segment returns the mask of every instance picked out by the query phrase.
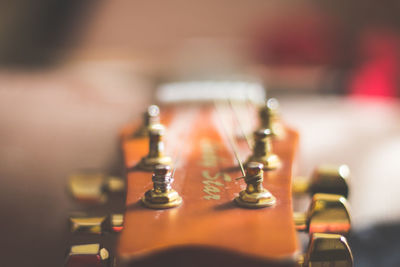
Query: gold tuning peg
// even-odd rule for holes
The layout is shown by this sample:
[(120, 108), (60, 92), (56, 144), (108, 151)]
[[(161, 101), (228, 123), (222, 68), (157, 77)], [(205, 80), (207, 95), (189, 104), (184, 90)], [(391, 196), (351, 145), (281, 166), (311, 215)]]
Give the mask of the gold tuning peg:
[(276, 98), (271, 98), (266, 100), (266, 102), (264, 106), (260, 108), (259, 113), (260, 121), (261, 123), (260, 128), (263, 129), (270, 129), (271, 131), (271, 135), (274, 137), (280, 137), (278, 138), (284, 137), (285, 133), (284, 127), (280, 121), (279, 108), (279, 103)]
[(143, 114), (143, 123), (141, 127), (135, 132), (134, 133), (132, 137), (135, 138), (145, 137), (149, 135), (149, 129), (155, 125), (159, 124), (160, 122), (160, 110), (158, 106), (156, 105), (152, 105), (147, 108), (147, 109)]
[(304, 256), (300, 258), (299, 265), (303, 267), (322, 267), (326, 266), (335, 267), (353, 267), (353, 258), (351, 250), (349, 246), (345, 237), (341, 235), (335, 234), (317, 233), (311, 234), (311, 237), (307, 252)]
[(163, 137), (165, 133), (165, 127), (161, 124), (157, 124), (149, 129), (149, 154), (142, 158), (137, 167), (140, 169), (147, 171), (153, 171), (155, 167), (160, 164), (165, 165), (171, 165), (171, 158), (164, 155), (164, 146)]
[(343, 195), (345, 197), (347, 197), (349, 193), (348, 181), (350, 176), (350, 168), (346, 165), (341, 165), (337, 166), (333, 165), (319, 165), (314, 171), (310, 179), (299, 178), (294, 181), (292, 190), (294, 194), (303, 194), (308, 193), (311, 195), (318, 193), (323, 193)]
[(69, 252), (64, 266), (67, 267), (110, 267), (110, 256), (108, 250), (100, 246), (100, 244), (95, 243), (92, 244), (75, 245), (71, 247)]
[(125, 188), (125, 183), (121, 178), (112, 176), (108, 176), (103, 173), (99, 172), (89, 172), (83, 172), (72, 174), (69, 178), (69, 190), (74, 198), (81, 202), (94, 203), (104, 203), (107, 199), (107, 193), (116, 193), (123, 192)]
[(155, 167), (154, 173), (152, 177), (153, 184), (153, 188), (145, 192), (144, 196), (142, 198), (142, 202), (146, 207), (156, 209), (164, 209), (176, 207), (182, 204), (182, 197), (173, 189), (171, 185), (174, 180), (170, 170), (172, 168), (168, 165), (164, 165), (160, 164)]
[(240, 206), (246, 208), (260, 208), (273, 206), (276, 202), (276, 199), (268, 190), (263, 187), (263, 164), (256, 162), (251, 162), (247, 164), (245, 177), (243, 177), (246, 183), (246, 189), (241, 191), (238, 196), (233, 200)]
[(249, 157), (246, 162), (246, 164), (253, 162), (257, 162), (263, 164), (263, 168), (266, 170), (273, 170), (278, 168), (281, 164), (279, 157), (273, 153), (272, 148), (271, 140), (272, 136), (272, 133), (270, 129), (260, 129), (254, 132), (254, 140), (255, 142), (253, 148), (253, 153)]
[(297, 230), (302, 231), (307, 231), (310, 233), (331, 233), (346, 234), (350, 230), (351, 224), (350, 215), (346, 198), (340, 195), (326, 194), (319, 194), (314, 195), (308, 210), (306, 213), (294, 213), (294, 219)]
[(109, 216), (87, 216), (83, 215), (79, 216), (71, 216), (70, 218), (71, 232), (76, 233), (100, 234), (107, 232), (120, 232), (123, 228), (123, 214), (112, 214)]

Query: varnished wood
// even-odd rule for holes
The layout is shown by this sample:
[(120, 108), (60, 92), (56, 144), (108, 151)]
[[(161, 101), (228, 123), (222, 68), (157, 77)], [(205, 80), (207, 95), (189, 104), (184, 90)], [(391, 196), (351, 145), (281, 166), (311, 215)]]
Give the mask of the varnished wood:
[[(293, 219), (291, 187), (292, 166), (299, 137), (295, 131), (288, 129), (285, 138), (273, 142), (274, 152), (282, 159), (282, 167), (276, 171), (265, 172), (264, 185), (277, 199), (277, 203), (274, 207), (261, 209), (245, 209), (234, 205), (233, 200), (245, 186), (243, 180), (235, 180), (235, 178), (242, 176), (238, 168), (231, 168), (237, 164), (223, 128), (217, 110), (212, 106), (185, 106), (163, 110), (163, 123), (167, 126), (166, 149), (173, 158), (181, 154), (175, 174), (174, 188), (183, 198), (183, 204), (177, 208), (165, 210), (154, 210), (143, 207), (140, 200), (145, 191), (152, 187), (151, 173), (134, 170), (133, 166), (147, 153), (147, 138), (131, 139), (126, 138), (135, 128), (129, 125), (123, 132), (122, 145), (127, 173), (127, 207), (124, 230), (121, 234), (118, 246), (119, 258), (135, 263), (144, 262), (157, 265), (173, 259), (167, 255), (174, 255), (182, 258), (182, 265), (188, 249), (193, 258), (200, 260), (207, 255), (214, 255), (215, 260), (209, 259), (209, 265), (231, 262), (236, 256), (237, 265), (253, 260), (255, 267), (260, 262), (269, 266), (293, 264), (299, 249)], [(219, 172), (224, 172), (215, 181), (222, 185), (212, 184), (221, 191), (214, 193), (221, 199), (206, 199), (208, 195), (204, 190), (205, 172), (213, 178)], [(217, 165), (204, 163), (204, 144), (216, 151)], [(238, 142), (240, 156), (244, 161), (250, 151), (244, 140)]]

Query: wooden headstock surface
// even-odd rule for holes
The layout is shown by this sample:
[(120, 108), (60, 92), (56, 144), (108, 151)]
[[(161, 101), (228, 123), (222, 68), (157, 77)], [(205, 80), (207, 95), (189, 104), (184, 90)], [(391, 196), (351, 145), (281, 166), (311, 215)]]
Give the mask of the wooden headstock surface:
[[(282, 166), (277, 170), (264, 172), (264, 185), (277, 199), (276, 206), (259, 209), (247, 209), (236, 206), (233, 200), (245, 186), (244, 180), (234, 180), (242, 175), (237, 165), (232, 148), (227, 139), (229, 134), (233, 135), (236, 128), (233, 112), (226, 108), (224, 113), (213, 105), (182, 105), (162, 108), (162, 122), (167, 128), (165, 143), (166, 149), (175, 162), (175, 171), (173, 187), (183, 198), (183, 204), (175, 209), (155, 210), (144, 207), (140, 201), (145, 192), (152, 187), (151, 173), (132, 169), (148, 151), (148, 142), (146, 138), (129, 139), (138, 124), (126, 126), (122, 134), (122, 148), (127, 172), (127, 207), (124, 230), (121, 234), (118, 246), (119, 257), (125, 261), (167, 266), (171, 264), (190, 264), (186, 266), (223, 265), (241, 265), (253, 261), (255, 265), (272, 266), (293, 265), (299, 251), (299, 247), (293, 220), (291, 188), (292, 167), (298, 140), (298, 134), (287, 127), (285, 138), (273, 140), (273, 151), (281, 158)], [(241, 159), (245, 160), (250, 151), (244, 140), (236, 139)], [(223, 128), (221, 119), (231, 131)], [(254, 113), (252, 118), (258, 117)]]

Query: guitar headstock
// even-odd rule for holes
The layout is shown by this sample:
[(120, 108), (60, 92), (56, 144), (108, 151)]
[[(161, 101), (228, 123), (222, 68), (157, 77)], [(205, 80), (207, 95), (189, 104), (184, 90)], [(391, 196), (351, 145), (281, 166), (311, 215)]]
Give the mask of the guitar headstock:
[[(175, 265), (202, 266), (206, 265), (219, 266), (223, 265), (240, 266), (318, 266), (324, 262), (332, 262), (337, 255), (342, 255), (336, 266), (351, 266), (352, 260), (346, 240), (342, 235), (349, 231), (350, 219), (345, 198), (339, 195), (315, 194), (308, 213), (293, 216), (292, 179), (299, 136), (297, 132), (284, 124), (280, 118), (277, 100), (270, 100), (260, 105), (260, 99), (264, 99), (263, 91), (257, 86), (245, 88), (246, 95), (239, 95), (238, 91), (231, 97), (219, 92), (210, 102), (210, 92), (199, 91), (205, 97), (204, 101), (193, 103), (199, 96), (182, 101), (182, 96), (170, 84), (158, 93), (165, 101), (160, 107), (152, 106), (145, 112), (143, 123), (139, 122), (125, 126), (121, 134), (121, 144), (126, 176), (126, 211), (124, 217), (124, 229), (120, 235), (116, 251), (120, 264), (155, 266)], [(313, 179), (315, 185), (307, 187), (303, 183), (301, 189), (307, 188), (314, 193), (319, 193), (318, 185), (330, 186), (322, 182), (330, 181), (333, 185), (341, 183), (333, 175), (324, 176), (317, 173)], [(310, 232), (310, 241), (307, 257), (302, 257), (302, 250), (297, 234), (298, 230)], [(232, 88), (233, 84), (224, 83), (224, 87)], [(221, 87), (209, 85), (214, 91)], [(262, 93), (255, 97), (257, 91)]]

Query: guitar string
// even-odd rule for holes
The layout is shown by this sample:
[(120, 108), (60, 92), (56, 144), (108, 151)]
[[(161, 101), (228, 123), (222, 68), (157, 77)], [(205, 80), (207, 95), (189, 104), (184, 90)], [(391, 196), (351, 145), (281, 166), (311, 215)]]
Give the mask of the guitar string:
[[(175, 159), (173, 165), (174, 167), (172, 171), (171, 175), (173, 178), (178, 167), (178, 163), (180, 163), (181, 156), (182, 156), (185, 145), (182, 145), (180, 149), (176, 150), (175, 155), (173, 158)], [(187, 140), (189, 135), (190, 123), (187, 123), (183, 129), (184, 135), (183, 134), (183, 138), (180, 139), (184, 141), (182, 142), (185, 144)], [(192, 110), (186, 116), (193, 117), (198, 113)], [(192, 121), (194, 120), (189, 120), (185, 119), (185, 121)]]
[(228, 99), (228, 102), (233, 112), (235, 120), (236, 120), (242, 135), (245, 139), (248, 146), (251, 151), (252, 147), (252, 146), (249, 138), (245, 132), (241, 122), (239, 118), (239, 116), (237, 112), (231, 99)]
[[(254, 114), (254, 109), (257, 109), (257, 104), (252, 101), (249, 93), (247, 93), (246, 96), (246, 102), (247, 110), (249, 114), (249, 118), (253, 118), (252, 114)], [(253, 126), (256, 126), (258, 121), (253, 119), (251, 122)]]
[(174, 177), (176, 170), (178, 166), (177, 167), (180, 157), (181, 157), (183, 148), (181, 148), (177, 155), (173, 166), (174, 166), (174, 168), (171, 174), (171, 177)]
[(244, 168), (239, 156), (237, 147), (232, 136), (230, 135), (223, 119), (221, 113), (218, 109), (218, 105), (215, 100), (214, 102), (214, 106), (219, 119), (221, 123), (223, 129), (233, 151), (236, 159), (239, 165), (243, 177), (237, 178), (238, 179), (244, 178), (245, 174)]

